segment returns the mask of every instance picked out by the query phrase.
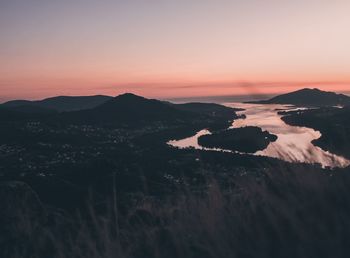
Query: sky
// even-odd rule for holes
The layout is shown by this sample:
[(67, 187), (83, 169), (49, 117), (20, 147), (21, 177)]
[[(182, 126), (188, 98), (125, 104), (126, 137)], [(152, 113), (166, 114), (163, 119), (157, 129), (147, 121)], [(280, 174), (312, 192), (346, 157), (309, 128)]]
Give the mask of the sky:
[(18, 98), (36, 99), (57, 95), (88, 95), (101, 94), (116, 95), (126, 92), (131, 92), (148, 97), (167, 98), (198, 96), (261, 94), (280, 93), (304, 87), (314, 87), (341, 92), (350, 92), (350, 4), (348, 0), (212, 0), (5, 0), (0, 0), (0, 101)]

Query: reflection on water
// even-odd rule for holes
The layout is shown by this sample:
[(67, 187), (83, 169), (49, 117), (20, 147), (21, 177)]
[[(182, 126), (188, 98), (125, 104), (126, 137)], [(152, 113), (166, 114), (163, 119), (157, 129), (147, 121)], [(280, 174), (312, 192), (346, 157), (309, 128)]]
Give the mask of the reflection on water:
[[(285, 105), (266, 105), (254, 104), (232, 103), (226, 103), (227, 106), (246, 109), (238, 113), (246, 115), (246, 119), (238, 119), (233, 123), (232, 128), (236, 128), (248, 126), (257, 126), (278, 136), (277, 141), (270, 144), (265, 150), (256, 152), (254, 155), (258, 155), (279, 158), (291, 162), (319, 163), (323, 166), (336, 167), (344, 167), (350, 165), (350, 161), (342, 157), (333, 154), (313, 145), (312, 141), (321, 137), (321, 133), (310, 128), (302, 127), (290, 126), (284, 123), (278, 114), (278, 110), (296, 110), (293, 107)], [(209, 134), (210, 132), (206, 130), (201, 130), (194, 136), (181, 140), (167, 142), (172, 146), (180, 148), (192, 148), (208, 150), (219, 150), (221, 149), (216, 149), (204, 148), (198, 144), (198, 138), (202, 135)], [(221, 150), (229, 152), (228, 150)]]
[(204, 147), (198, 144), (198, 138), (203, 135), (207, 135), (212, 133), (206, 129), (203, 129), (195, 134), (194, 136), (179, 140), (172, 140), (167, 143), (168, 144), (174, 147), (182, 149), (185, 148), (193, 148), (202, 150), (219, 151), (224, 152), (235, 153), (246, 154), (236, 151), (228, 150), (217, 148), (212, 148)]
[(346, 166), (350, 164), (350, 162), (346, 159), (322, 150), (322, 149), (313, 145), (312, 141), (321, 137), (321, 133), (310, 128), (292, 126), (288, 125), (281, 120), (277, 110), (289, 110), (293, 109), (288, 106), (280, 105), (261, 105), (249, 104), (233, 103), (228, 105), (243, 108), (246, 110), (242, 112), (246, 115), (246, 119), (240, 119), (235, 121), (232, 126), (234, 128), (248, 126), (257, 126), (278, 136), (277, 141), (270, 144), (265, 150), (257, 152), (256, 155), (260, 155), (279, 158), (288, 161), (295, 161), (311, 163), (319, 163), (325, 166), (329, 166), (333, 167), (338, 166)]
[(201, 136), (210, 134), (210, 132), (208, 130), (204, 129), (195, 134), (194, 136), (179, 140), (172, 140), (168, 142), (168, 144), (174, 147), (181, 148), (190, 148), (201, 149), (205, 149), (205, 148), (199, 145), (198, 142), (198, 138)]

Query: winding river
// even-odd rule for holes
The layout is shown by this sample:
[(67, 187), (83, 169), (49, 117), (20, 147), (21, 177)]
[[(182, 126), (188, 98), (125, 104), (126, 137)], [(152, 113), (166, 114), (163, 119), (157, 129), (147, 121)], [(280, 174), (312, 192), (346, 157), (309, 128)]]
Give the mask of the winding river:
[[(321, 133), (310, 128), (293, 126), (288, 125), (282, 121), (278, 111), (283, 110), (294, 110), (297, 108), (286, 105), (254, 104), (232, 103), (227, 103), (224, 105), (231, 107), (245, 109), (237, 114), (244, 114), (247, 118), (235, 120), (230, 128), (236, 128), (248, 126), (257, 126), (269, 132), (278, 136), (277, 142), (270, 143), (265, 150), (256, 152), (253, 155), (272, 157), (284, 160), (290, 162), (317, 163), (325, 167), (345, 167), (350, 165), (350, 161), (342, 157), (323, 150), (312, 144), (312, 141), (321, 137)], [(181, 148), (192, 148), (206, 150), (210, 150), (232, 152), (228, 150), (205, 148), (198, 144), (198, 139), (201, 135), (210, 134), (209, 130), (201, 130), (195, 135), (185, 139), (169, 141), (168, 144), (174, 147)]]

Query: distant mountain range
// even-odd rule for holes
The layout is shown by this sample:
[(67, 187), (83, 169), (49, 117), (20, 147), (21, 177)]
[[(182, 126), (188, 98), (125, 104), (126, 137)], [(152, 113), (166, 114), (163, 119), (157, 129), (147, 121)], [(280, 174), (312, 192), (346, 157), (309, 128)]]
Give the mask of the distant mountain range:
[[(128, 106), (128, 103), (135, 101), (142, 106), (146, 104), (145, 101), (147, 99), (128, 93), (115, 97), (101, 95), (91, 96), (59, 96), (36, 101), (20, 100), (9, 101), (0, 106), (15, 111), (26, 113), (48, 114), (53, 113), (62, 112), (81, 111), (98, 108), (98, 110), (114, 108), (119, 110), (127, 105), (130, 113), (133, 108)], [(297, 91), (277, 96), (268, 100), (254, 101), (248, 103), (269, 104), (288, 104), (308, 106), (334, 106), (341, 105), (343, 106), (350, 105), (350, 97), (343, 94), (337, 94), (333, 92), (328, 92), (317, 89), (310, 89), (306, 88)], [(216, 114), (222, 115), (226, 112), (227, 117), (234, 113), (232, 108), (228, 109), (222, 105), (211, 103), (201, 103), (197, 102), (182, 104), (173, 104), (169, 102), (163, 102), (156, 100), (151, 100), (152, 105), (149, 103), (150, 112), (161, 107), (161, 109), (169, 109), (169, 105), (178, 110), (193, 112), (199, 114), (212, 116)], [(160, 104), (168, 104), (167, 107)], [(158, 114), (162, 113), (159, 110)], [(235, 111), (240, 111), (236, 109)]]
[(15, 109), (26, 112), (30, 112), (30, 110), (37, 112), (42, 112), (46, 113), (51, 111), (52, 112), (64, 112), (81, 110), (94, 108), (112, 99), (113, 98), (109, 96), (98, 95), (94, 96), (61, 96), (49, 98), (37, 101), (19, 100), (10, 101), (1, 105), (4, 107)]
[(113, 98), (102, 104), (92, 109), (61, 113), (59, 118), (68, 122), (93, 124), (120, 123), (134, 124), (136, 123), (160, 121), (167, 121), (186, 118), (191, 116), (191, 114), (177, 109), (169, 105), (158, 100), (149, 99), (129, 93), (127, 93)]
[(158, 104), (157, 108), (161, 107), (165, 108), (162, 104), (167, 104), (169, 110), (169, 106), (178, 110), (186, 111), (204, 115), (209, 115), (213, 116), (218, 115), (223, 115), (232, 116), (235, 112), (233, 111), (240, 111), (240, 109), (236, 109), (228, 108), (219, 104), (213, 103), (206, 103), (194, 102), (182, 104), (174, 104), (170, 102), (163, 102), (156, 100), (150, 100), (150, 102), (146, 101), (147, 99), (130, 93), (126, 93), (115, 97), (101, 95), (91, 96), (80, 96), (76, 97), (72, 96), (59, 96), (36, 101), (20, 100), (9, 101), (1, 105), (0, 106), (16, 111), (26, 113), (40, 113), (44, 114), (62, 112), (80, 111), (97, 108), (100, 110), (103, 109), (110, 111), (111, 108), (119, 110), (132, 103), (132, 107), (128, 107), (129, 110), (135, 107), (135, 104), (143, 106), (143, 105), (153, 103), (147, 107), (150, 108)]
[(327, 106), (339, 106), (337, 105), (345, 106), (350, 105), (350, 97), (343, 94), (339, 94), (332, 92), (328, 92), (317, 89), (312, 89), (307, 88), (285, 94), (274, 97), (268, 100), (266, 100), (251, 102), (249, 103), (268, 104), (287, 104), (309, 106), (314, 106), (318, 107)]
[(196, 121), (204, 121), (215, 122), (218, 126), (220, 120), (222, 124), (228, 123), (228, 121), (237, 118), (236, 109), (216, 104), (200, 103), (174, 104), (153, 99), (149, 99), (129, 93), (126, 93), (113, 98), (105, 96), (79, 97), (58, 97), (35, 102), (27, 101), (14, 101), (6, 103), (0, 106), (0, 118), (7, 121), (12, 120), (20, 120), (43, 119), (54, 123), (75, 124), (89, 124), (96, 125), (107, 124), (132, 126), (136, 125), (141, 126), (156, 122), (164, 122), (167, 124), (171, 124), (179, 122), (190, 124)]

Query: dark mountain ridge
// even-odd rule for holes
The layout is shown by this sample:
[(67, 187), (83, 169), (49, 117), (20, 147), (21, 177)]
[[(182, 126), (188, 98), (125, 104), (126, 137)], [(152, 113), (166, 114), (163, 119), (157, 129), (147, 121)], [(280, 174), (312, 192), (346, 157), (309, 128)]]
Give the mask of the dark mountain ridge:
[(16, 100), (7, 102), (1, 105), (8, 108), (15, 108), (25, 110), (25, 106), (26, 107), (40, 108), (48, 110), (53, 110), (59, 112), (64, 112), (81, 110), (94, 108), (106, 102), (113, 98), (109, 96), (99, 95), (94, 96), (59, 96), (36, 101), (20, 100)]
[(267, 104), (287, 104), (309, 106), (314, 106), (318, 107), (327, 106), (336, 106), (340, 105), (343, 106), (350, 105), (350, 97), (343, 94), (339, 94), (332, 92), (322, 91), (316, 88), (312, 89), (308, 88), (305, 88), (300, 90), (285, 94), (277, 96), (268, 100), (259, 101), (250, 103)]
[(126, 93), (113, 98), (106, 102), (92, 109), (61, 113), (54, 117), (53, 121), (58, 121), (63, 123), (78, 124), (101, 125), (125, 126), (140, 127), (152, 124), (156, 122), (161, 122), (163, 126), (172, 124), (185, 125), (196, 124), (200, 123), (202, 124), (206, 123), (211, 125), (215, 124), (215, 127), (219, 127), (228, 126), (228, 121), (238, 118), (234, 109), (228, 107), (217, 105), (212, 105), (197, 103), (194, 108), (190, 105), (185, 107), (182, 105), (173, 104), (154, 99), (149, 99), (129, 93)]
[(60, 117), (71, 121), (87, 123), (114, 123), (112, 122), (121, 123), (138, 123), (144, 121), (150, 122), (177, 119), (189, 116), (187, 113), (176, 109), (157, 100), (149, 99), (129, 93), (126, 93), (118, 96), (92, 109), (83, 110), (79, 111), (62, 113)]
[[(21, 117), (21, 120), (47, 122), (52, 125), (84, 125), (122, 127), (135, 127), (144, 129), (148, 126), (158, 124), (158, 128), (172, 126), (192, 126), (209, 128), (212, 130), (222, 129), (228, 127), (234, 119), (238, 118), (236, 113), (237, 109), (232, 108), (216, 104), (200, 103), (174, 104), (154, 99), (149, 99), (129, 93), (113, 97), (106, 97), (109, 99), (98, 106), (81, 110), (59, 112), (48, 108), (35, 105), (29, 105), (25, 104), (16, 106), (16, 102), (0, 106), (4, 111), (2, 116), (5, 121), (14, 120), (10, 117)], [(66, 97), (51, 98), (57, 103), (65, 101)], [(76, 104), (77, 97), (67, 98)], [(57, 108), (55, 109), (65, 110), (68, 106)], [(90, 97), (80, 97), (86, 101)], [(6, 114), (12, 112), (13, 115)], [(25, 102), (18, 102), (22, 104)]]

